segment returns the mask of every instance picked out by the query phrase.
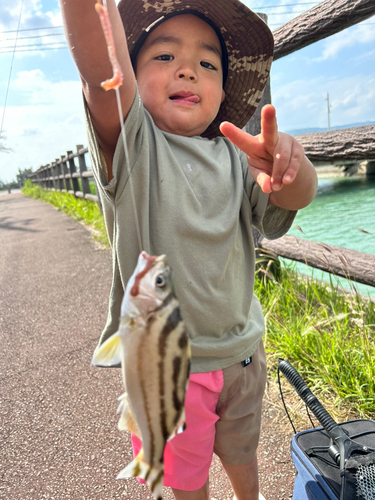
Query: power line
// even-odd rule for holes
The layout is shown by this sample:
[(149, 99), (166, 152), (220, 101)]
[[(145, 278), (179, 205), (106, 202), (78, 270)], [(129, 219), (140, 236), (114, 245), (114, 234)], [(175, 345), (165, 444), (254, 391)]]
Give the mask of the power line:
[(1, 34), (15, 33), (17, 33), (25, 31), (32, 31), (48, 29), (59, 29), (63, 28), (62, 24), (61, 26), (54, 26), (46, 27), (23, 29), (19, 30), (15, 30), (5, 31), (1, 32)]
[(286, 7), (290, 7), (302, 5), (310, 5), (315, 4), (313, 5), (318, 5), (319, 2), (299, 2), (301, 3), (285, 4), (280, 5), (264, 6), (264, 5), (257, 7), (251, 7), (251, 10), (256, 11), (254, 10), (261, 9), (277, 8)]
[[(265, 5), (254, 7), (252, 7), (253, 12), (254, 11), (258, 9), (281, 8), (282, 7), (291, 7), (301, 5), (316, 5), (320, 2), (302, 2), (298, 3), (294, 3), (281, 5), (263, 6)], [(17, 33), (27, 31), (35, 31), (49, 29), (62, 29), (64, 25), (60, 25), (56, 26), (50, 26), (34, 28), (26, 28), (18, 30), (12, 30), (2, 31), (0, 34)]]
[(3, 134), (3, 129), (5, 114), (6, 107), (10, 84), (13, 65), (17, 42), (18, 31), (20, 27), (23, 6), (24, 0), (22, 0), (21, 3), (20, 13), (19, 15), (17, 31), (16, 41), (15, 41), (13, 53), (9, 75), (6, 92), (5, 100), (2, 118), (0, 130), (0, 136), (4, 135)]
[[(63, 41), (56, 41), (58, 42), (42, 43), (35, 43), (19, 45), (17, 46), (16, 51), (17, 52), (21, 49), (28, 48), (26, 49), (37, 47), (41, 47), (54, 46), (57, 44), (62, 44), (62, 42), (65, 46), (65, 42)], [(4, 51), (12, 49), (9, 47), (3, 47), (2, 50)]]
[[(51, 45), (47, 43), (46, 44), (32, 44), (28, 45), (26, 44), (21, 46), (17, 45), (15, 52), (24, 52), (42, 50), (49, 50), (67, 48), (66, 44), (61, 46), (56, 47), (41, 49), (31, 48), (37, 45), (43, 47), (41, 46)], [(3, 47), (2, 51), (0, 47), (0, 54), (12, 53), (14, 49), (12, 49), (9, 47)], [(40, 35), (33, 37), (23, 37), (17, 39), (19, 40), (31, 38), (43, 38), (50, 35)], [(271, 23), (267, 25), (270, 27), (280, 27), (283, 25), (279, 23)], [(363, 22), (365, 23), (361, 23), (361, 26), (366, 25), (375, 25), (375, 23), (367, 23)], [(21, 50), (17, 47), (23, 47), (28, 48)], [(58, 43), (63, 43), (61, 42), (55, 42)], [(59, 34), (62, 35), (64, 34)]]
[[(22, 45), (18, 45), (16, 51), (20, 51), (18, 50), (21, 49), (25, 48), (30, 49), (36, 47), (42, 47), (55, 46), (56, 44), (60, 44), (63, 42), (52, 42), (48, 43), (34, 43), (29, 45), (27, 44)], [(5, 47), (4, 46), (4, 50), (6, 50), (9, 48)]]
[[(293, 3), (281, 5), (261, 6), (257, 7), (253, 7), (252, 10), (263, 9), (277, 8), (286, 7), (291, 7), (305, 5), (317, 5), (317, 2), (302, 2), (298, 3)], [(48, 27), (31, 28), (27, 28), (19, 30), (14, 30), (4, 31), (0, 33), (0, 35), (5, 34), (12, 33), (16, 33), (28, 31), (38, 31), (52, 29), (60, 29), (64, 26), (46, 26)], [(28, 39), (37, 38), (41, 38), (53, 36), (61, 36), (65, 33), (50, 33), (48, 34), (39, 35), (24, 37), (19, 37), (1, 40), (0, 38), (0, 42), (5, 41), (21, 40)], [(306, 10), (301, 11), (278, 12), (273, 12), (266, 14), (269, 16), (283, 16), (293, 14), (300, 14), (306, 12)], [(37, 49), (31, 48), (27, 50), (19, 50), (16, 46), (15, 52), (27, 52), (28, 50), (32, 51), (39, 50)], [(269, 26), (272, 27), (279, 27), (283, 25), (279, 23), (270, 23)], [(5, 50), (0, 50), (0, 54), (4, 53), (8, 53), (12, 52), (7, 48), (9, 47), (4, 47)], [(375, 23), (361, 23), (361, 25), (372, 25)], [(65, 46), (55, 48), (66, 48)], [(46, 49), (44, 50), (51, 50), (54, 48)], [(27, 48), (27, 45), (23, 46)]]
[[(319, 5), (315, 2), (302, 2), (300, 3), (295, 3), (280, 5), (264, 6), (252, 7), (253, 11), (273, 8), (290, 7), (298, 6), (303, 5)], [(51, 26), (35, 28), (27, 28), (19, 30), (10, 30), (1, 32), (0, 35), (4, 34), (13, 33), (17, 33), (27, 31), (36, 31), (50, 29), (61, 29), (63, 28), (62, 24), (57, 26)], [(291, 13), (295, 13), (297, 12), (279, 13), (275, 12), (266, 14), (270, 16), (277, 15), (285, 15)], [(300, 13), (306, 12), (306, 10), (299, 12)], [(41, 36), (50, 36), (48, 35), (38, 35)]]
[[(18, 37), (18, 40), (22, 40), (36, 38), (42, 38), (54, 36), (64, 36), (64, 33), (52, 33), (48, 34), (42, 35), (37, 35), (25, 37)], [(0, 40), (0, 42), (17, 40), (15, 39), (17, 38), (5, 38), (7, 39)]]
[[(68, 47), (66, 46), (57, 46), (59, 47), (42, 48), (28, 49), (16, 50), (17, 54), (19, 52), (29, 52), (38, 51), (53, 50), (64, 49), (68, 49)], [(11, 50), (7, 51), (1, 51), (0, 49), (0, 54), (8, 54), (13, 52)]]

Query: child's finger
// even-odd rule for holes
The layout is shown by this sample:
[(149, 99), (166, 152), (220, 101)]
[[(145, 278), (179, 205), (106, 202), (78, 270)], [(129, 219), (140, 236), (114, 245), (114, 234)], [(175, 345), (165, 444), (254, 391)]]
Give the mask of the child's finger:
[(261, 141), (265, 144), (266, 148), (271, 153), (277, 142), (278, 136), (278, 130), (276, 116), (276, 112), (275, 108), (271, 105), (267, 105), (262, 108), (261, 115)]
[(290, 163), (292, 146), (289, 141), (281, 141), (282, 144), (279, 144), (275, 149), (275, 153), (273, 165), (272, 176), (272, 188), (276, 191), (282, 188), (283, 181), (284, 177), (288, 170), (289, 164)]
[(229, 122), (223, 122), (220, 126), (220, 130), (225, 137), (226, 137), (234, 144), (240, 149), (250, 156), (252, 148), (259, 142), (253, 136), (243, 131), (239, 128)]
[(272, 186), (272, 182), (271, 178), (266, 172), (262, 171), (258, 171), (258, 173), (255, 177), (255, 180), (265, 194), (269, 194), (273, 191)]
[[(272, 189), (275, 191), (280, 190), (283, 184), (289, 184), (294, 181), (296, 176), (304, 154), (303, 148), (297, 143), (290, 138), (290, 140), (284, 140), (279, 142), (283, 144), (276, 147), (272, 175)], [(287, 139), (290, 137), (282, 135)]]

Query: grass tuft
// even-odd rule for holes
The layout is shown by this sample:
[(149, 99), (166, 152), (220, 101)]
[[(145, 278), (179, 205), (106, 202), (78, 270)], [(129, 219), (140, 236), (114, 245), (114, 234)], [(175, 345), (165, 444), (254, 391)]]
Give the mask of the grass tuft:
[(263, 306), (266, 319), (265, 345), (271, 370), (276, 371), (278, 357), (288, 359), (310, 386), (316, 388), (319, 394), (331, 400), (340, 414), (340, 408), (345, 413), (349, 408), (360, 417), (375, 417), (375, 317), (374, 302), (356, 293), (346, 294), (331, 282), (329, 285), (301, 275), (295, 271), (293, 264), (289, 265), (282, 264), (278, 271), (278, 281), (264, 278), (263, 273), (259, 272), (255, 287), (255, 292)]

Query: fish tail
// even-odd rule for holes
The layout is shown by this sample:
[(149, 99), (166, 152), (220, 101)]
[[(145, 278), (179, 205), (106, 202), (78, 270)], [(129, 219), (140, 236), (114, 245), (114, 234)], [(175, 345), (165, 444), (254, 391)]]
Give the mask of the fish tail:
[(120, 479), (134, 477), (138, 477), (146, 481), (152, 492), (156, 500), (162, 500), (162, 493), (164, 470), (164, 466), (162, 463), (158, 464), (158, 467), (152, 467), (146, 463), (142, 460), (143, 456), (143, 452), (142, 449), (135, 459), (131, 462), (118, 474), (117, 479)]

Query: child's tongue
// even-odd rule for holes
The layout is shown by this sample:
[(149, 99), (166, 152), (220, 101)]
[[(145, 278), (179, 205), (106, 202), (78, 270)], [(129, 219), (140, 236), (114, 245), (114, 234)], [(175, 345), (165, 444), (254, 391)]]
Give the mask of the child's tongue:
[(188, 102), (195, 103), (199, 103), (200, 101), (200, 99), (198, 95), (175, 95), (170, 97), (170, 99), (175, 100)]

